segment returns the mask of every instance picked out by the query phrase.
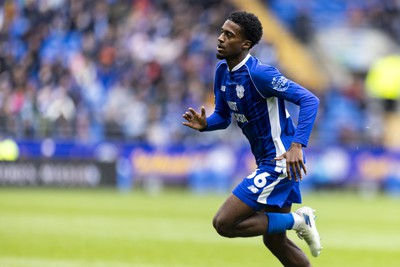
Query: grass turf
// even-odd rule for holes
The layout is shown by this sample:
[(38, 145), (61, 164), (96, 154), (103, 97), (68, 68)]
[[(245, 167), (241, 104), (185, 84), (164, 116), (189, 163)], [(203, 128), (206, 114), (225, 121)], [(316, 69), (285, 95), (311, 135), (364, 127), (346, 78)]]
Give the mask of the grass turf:
[[(175, 266), (179, 267), (270, 266), (282, 266), (264, 247), (260, 237), (248, 238), (226, 239), (217, 235), (211, 225), (212, 216), (226, 197), (211, 195), (195, 195), (185, 191), (169, 190), (157, 195), (147, 194), (140, 191), (121, 193), (111, 189), (60, 189), (24, 188), (0, 188), (0, 267), (126, 267), (130, 266), (141, 267)], [(309, 205), (317, 210), (317, 222), (324, 249), (320, 257), (311, 259), (313, 266), (330, 267), (381, 266), (390, 267), (399, 266), (400, 244), (400, 214), (398, 210), (400, 199), (378, 196), (371, 198), (365, 198), (349, 193), (311, 193), (304, 196), (304, 204)], [(291, 232), (290, 237), (309, 255), (308, 247)]]

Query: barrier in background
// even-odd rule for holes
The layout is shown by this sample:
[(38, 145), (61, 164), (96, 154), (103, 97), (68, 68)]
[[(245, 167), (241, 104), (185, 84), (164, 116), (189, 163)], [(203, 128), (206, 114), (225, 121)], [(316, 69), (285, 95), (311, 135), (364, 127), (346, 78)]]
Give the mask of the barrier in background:
[(38, 159), (28, 159), (11, 162), (9, 161), (0, 161), (0, 185), (7, 186), (49, 186), (72, 187), (87, 187), (108, 186), (116, 184), (116, 172), (115, 163), (110, 162), (108, 163), (85, 160), (84, 161), (70, 160)]
[[(20, 184), (33, 185), (64, 185), (93, 186), (105, 184), (114, 184), (123, 189), (129, 189), (133, 186), (140, 185), (152, 188), (156, 188), (161, 185), (185, 185), (196, 191), (220, 191), (229, 189), (238, 181), (250, 174), (255, 168), (253, 157), (247, 145), (239, 146), (218, 143), (206, 146), (202, 145), (193, 145), (189, 146), (175, 145), (161, 148), (142, 143), (104, 143), (92, 144), (60, 143), (54, 142), (50, 150), (40, 142), (19, 142), (20, 154), (20, 162), (11, 165), (6, 169), (4, 163), (0, 164), (0, 184), (10, 184), (14, 177), (20, 177)], [(389, 192), (400, 192), (400, 151), (391, 151), (383, 149), (362, 148), (352, 149), (341, 147), (328, 147), (322, 148), (305, 149), (308, 174), (301, 183), (309, 188), (322, 187), (353, 187), (367, 184), (382, 188)]]

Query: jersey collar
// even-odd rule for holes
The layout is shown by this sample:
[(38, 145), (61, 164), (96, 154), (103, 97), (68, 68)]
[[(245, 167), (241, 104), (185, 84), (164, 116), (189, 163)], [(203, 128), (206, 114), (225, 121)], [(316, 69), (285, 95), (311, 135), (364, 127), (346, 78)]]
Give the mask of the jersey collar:
[(249, 52), (246, 57), (238, 64), (230, 71), (233, 72), (241, 68), (247, 61), (250, 57), (251, 56)]

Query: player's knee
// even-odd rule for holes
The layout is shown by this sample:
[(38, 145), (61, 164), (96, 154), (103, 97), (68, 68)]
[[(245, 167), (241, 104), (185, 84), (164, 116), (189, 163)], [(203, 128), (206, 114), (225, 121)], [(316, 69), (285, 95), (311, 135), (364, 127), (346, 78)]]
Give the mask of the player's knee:
[(234, 236), (233, 232), (234, 233), (232, 225), (230, 223), (219, 216), (215, 216), (213, 220), (213, 225), (218, 234), (222, 236), (230, 238)]

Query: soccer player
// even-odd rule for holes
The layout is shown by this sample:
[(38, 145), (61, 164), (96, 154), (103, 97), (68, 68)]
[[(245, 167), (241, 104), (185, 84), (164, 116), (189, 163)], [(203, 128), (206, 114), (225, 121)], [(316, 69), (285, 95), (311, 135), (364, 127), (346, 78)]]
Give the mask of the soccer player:
[[(236, 11), (231, 13), (223, 25), (217, 43), (217, 58), (221, 60), (216, 66), (214, 83), (215, 109), (212, 115), (207, 118), (204, 105), (199, 113), (191, 107), (183, 114), (184, 125), (199, 131), (210, 131), (228, 128), (233, 113), (239, 126), (249, 142), (257, 164), (256, 170), (241, 181), (219, 209), (213, 220), (213, 225), (218, 233), (225, 237), (249, 237), (262, 235), (264, 244), (281, 262), (284, 266), (311, 266), (306, 254), (287, 237), (286, 230), (292, 229), (296, 231), (299, 237), (306, 241), (314, 257), (318, 256), (321, 249), (320, 239), (316, 228), (314, 212), (310, 207), (303, 207), (291, 213), (292, 203), (301, 203), (299, 183), (306, 172), (302, 148), (307, 146), (309, 137), (315, 120), (319, 104), (318, 98), (305, 88), (283, 76), (276, 68), (263, 64), (248, 51), (259, 42), (262, 36), (262, 26), (258, 18), (252, 13)], [(293, 123), (285, 107), (285, 100), (299, 105), (299, 115), (297, 128)]]

